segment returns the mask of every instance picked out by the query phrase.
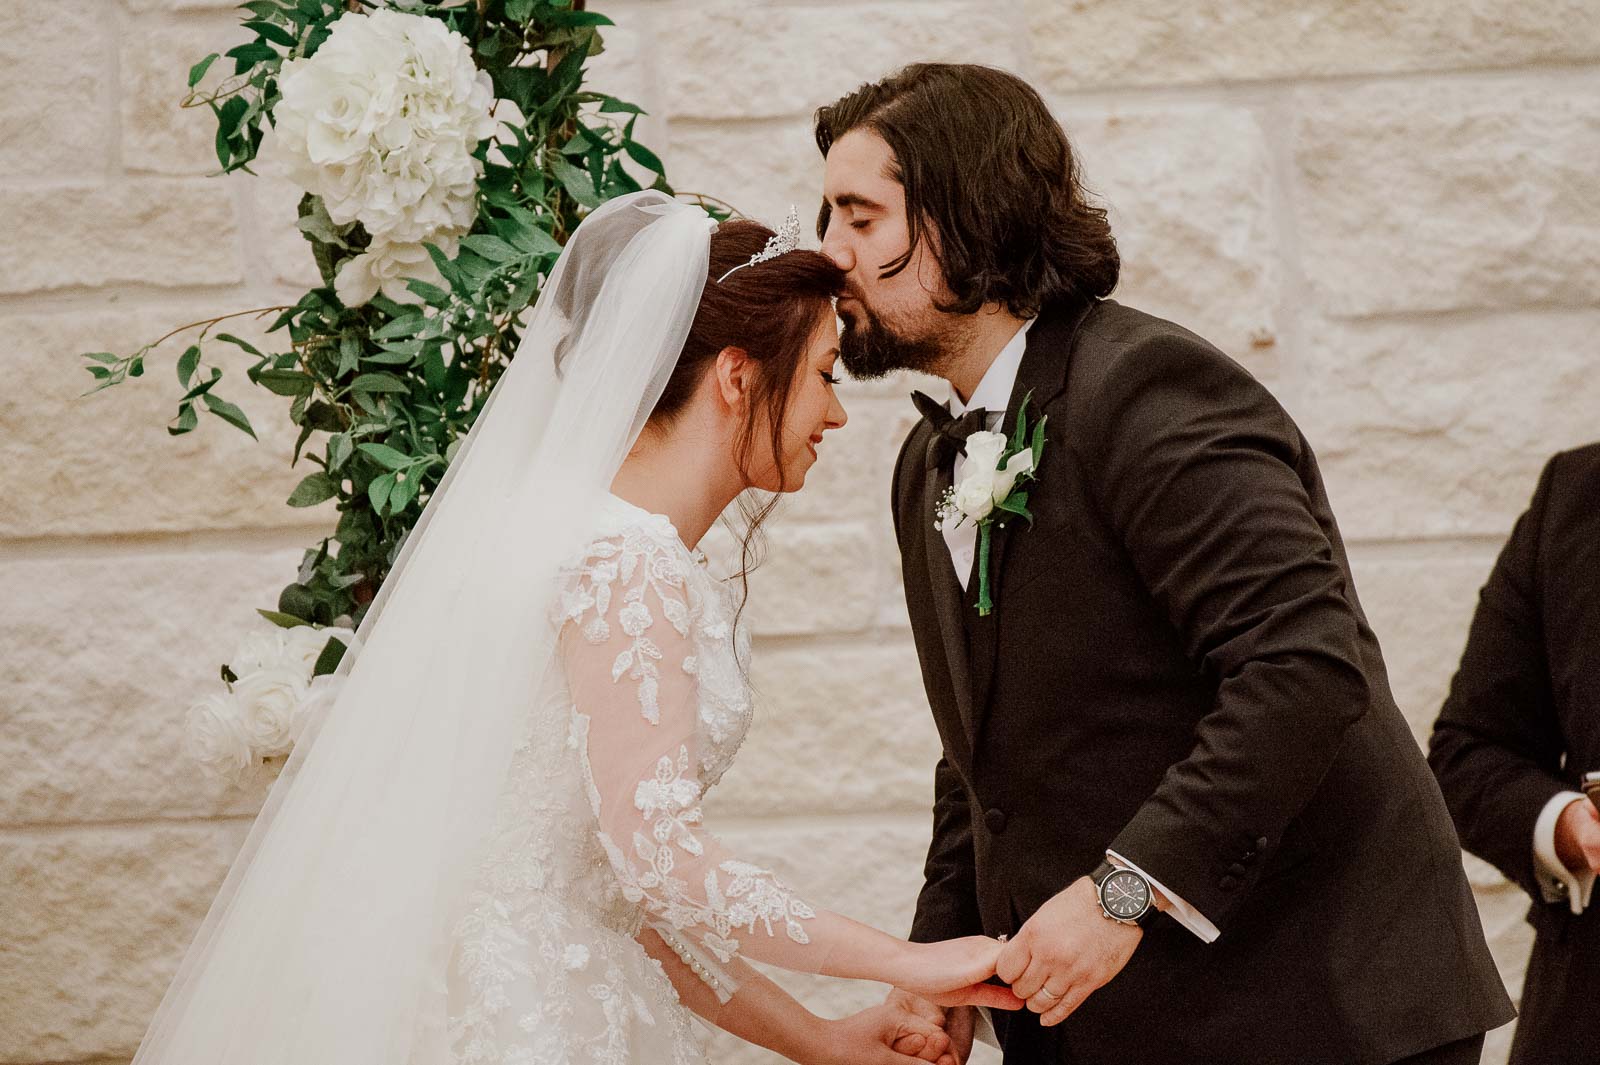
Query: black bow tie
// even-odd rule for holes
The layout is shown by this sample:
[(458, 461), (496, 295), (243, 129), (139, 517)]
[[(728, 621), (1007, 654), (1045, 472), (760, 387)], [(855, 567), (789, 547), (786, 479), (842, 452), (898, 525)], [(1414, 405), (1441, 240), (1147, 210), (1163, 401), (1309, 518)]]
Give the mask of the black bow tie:
[(972, 408), (959, 417), (952, 415), (946, 406), (920, 391), (913, 391), (912, 396), (914, 404), (938, 435), (929, 451), (929, 468), (937, 468), (951, 464), (958, 453), (963, 455), (966, 441), (973, 433), (987, 429), (988, 411), (984, 408)]

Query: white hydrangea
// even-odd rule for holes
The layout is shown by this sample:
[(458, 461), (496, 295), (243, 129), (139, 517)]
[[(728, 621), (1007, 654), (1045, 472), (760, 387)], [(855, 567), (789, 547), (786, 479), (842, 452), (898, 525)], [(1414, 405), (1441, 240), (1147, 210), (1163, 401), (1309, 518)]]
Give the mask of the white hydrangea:
[(438, 19), (379, 8), (367, 14), (345, 13), (313, 57), (285, 61), (279, 76), (280, 94), (259, 154), (264, 168), (275, 170), (323, 201), (331, 221), (342, 226), (358, 220), (373, 239), (372, 248), (341, 269), (338, 294), (349, 305), (359, 305), (381, 289), (394, 298), (412, 298), (393, 271), (404, 267), (418, 270), (405, 276), (438, 279), (422, 245), (467, 234), (476, 214), (475, 187), (484, 167), (470, 152), (494, 131), (492, 84), (488, 74), (475, 67), (467, 40)]

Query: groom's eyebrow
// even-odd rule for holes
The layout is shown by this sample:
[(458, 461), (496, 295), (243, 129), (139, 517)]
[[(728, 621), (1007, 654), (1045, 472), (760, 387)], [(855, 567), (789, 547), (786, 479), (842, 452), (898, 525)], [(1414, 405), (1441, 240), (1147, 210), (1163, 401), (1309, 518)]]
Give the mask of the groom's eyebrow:
[(833, 199), (833, 206), (837, 208), (861, 208), (869, 210), (883, 210), (883, 205), (864, 196), (854, 193), (845, 193)]

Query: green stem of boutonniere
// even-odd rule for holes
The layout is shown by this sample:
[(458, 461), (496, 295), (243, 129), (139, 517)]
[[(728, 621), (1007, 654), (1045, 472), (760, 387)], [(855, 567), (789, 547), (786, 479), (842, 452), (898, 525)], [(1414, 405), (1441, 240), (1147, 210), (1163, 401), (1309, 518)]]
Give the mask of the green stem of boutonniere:
[(979, 522), (978, 532), (979, 546), (978, 560), (979, 580), (979, 598), (976, 605), (980, 616), (986, 616), (991, 613), (993, 606), (989, 584), (989, 568), (991, 529), (992, 523), (988, 521)]

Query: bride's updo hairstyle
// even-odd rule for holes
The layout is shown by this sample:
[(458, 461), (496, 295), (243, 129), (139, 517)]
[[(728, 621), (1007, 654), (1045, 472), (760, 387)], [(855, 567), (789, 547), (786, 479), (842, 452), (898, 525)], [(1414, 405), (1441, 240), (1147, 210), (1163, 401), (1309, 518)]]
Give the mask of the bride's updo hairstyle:
[[(783, 455), (783, 418), (801, 364), (821, 322), (833, 315), (832, 298), (839, 292), (845, 275), (825, 254), (800, 248), (734, 271), (763, 250), (775, 231), (750, 219), (721, 222), (710, 238), (708, 278), (688, 336), (676, 366), (646, 425), (665, 428), (683, 411), (703, 377), (726, 347), (743, 350), (759, 367), (735, 456), (741, 468), (748, 471), (759, 433), (765, 427), (773, 457)], [(739, 499), (748, 525), (743, 546), (743, 573), (752, 569), (757, 529), (779, 501), (776, 494), (760, 506), (750, 501), (748, 492)], [(778, 473), (781, 484), (788, 484), (780, 461)]]

